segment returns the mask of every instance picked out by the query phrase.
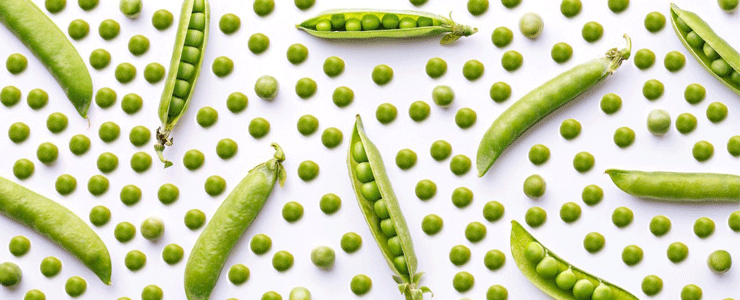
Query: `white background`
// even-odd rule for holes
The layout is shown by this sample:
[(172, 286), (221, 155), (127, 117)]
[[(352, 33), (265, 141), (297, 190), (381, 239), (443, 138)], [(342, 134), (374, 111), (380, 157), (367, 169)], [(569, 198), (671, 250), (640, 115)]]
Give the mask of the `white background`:
[[(548, 210), (548, 223), (531, 232), (547, 246), (573, 264), (621, 286), (643, 299), (640, 284), (645, 275), (656, 274), (664, 280), (664, 290), (654, 299), (678, 299), (682, 286), (693, 283), (703, 288), (705, 300), (740, 296), (740, 269), (736, 266), (724, 275), (715, 275), (705, 266), (708, 253), (725, 248), (740, 260), (740, 236), (729, 229), (725, 220), (738, 205), (676, 205), (642, 201), (620, 192), (602, 171), (609, 168), (737, 173), (739, 162), (724, 149), (728, 139), (738, 133), (740, 100), (703, 69), (678, 40), (668, 19), (666, 28), (654, 35), (643, 28), (644, 15), (654, 10), (670, 16), (668, 1), (634, 1), (627, 11), (617, 15), (609, 11), (605, 1), (584, 1), (582, 13), (570, 20), (559, 14), (559, 1), (526, 0), (512, 11), (493, 0), (487, 13), (477, 18), (467, 13), (465, 1), (432, 0), (420, 9), (445, 15), (451, 10), (456, 21), (477, 26), (481, 32), (447, 47), (438, 45), (439, 37), (409, 40), (329, 41), (317, 39), (295, 29), (293, 25), (326, 9), (345, 7), (414, 9), (407, 1), (390, 0), (360, 1), (319, 0), (311, 10), (301, 12), (288, 0), (279, 0), (272, 15), (262, 19), (252, 12), (252, 1), (211, 0), (211, 31), (203, 69), (191, 107), (174, 132), (175, 144), (164, 152), (176, 165), (164, 171), (157, 162), (144, 174), (135, 174), (129, 166), (130, 155), (143, 150), (153, 155), (152, 142), (138, 150), (128, 142), (128, 132), (138, 124), (154, 130), (159, 124), (157, 109), (163, 84), (150, 85), (141, 75), (147, 63), (158, 62), (168, 67), (181, 1), (147, 1), (139, 19), (131, 21), (118, 12), (117, 1), (107, 0), (91, 12), (84, 12), (71, 0), (64, 11), (51, 17), (65, 31), (71, 20), (81, 18), (91, 24), (91, 35), (74, 44), (86, 62), (91, 51), (100, 47), (112, 52), (112, 65), (101, 71), (91, 70), (95, 88), (111, 87), (118, 93), (119, 101), (106, 111), (92, 104), (89, 129), (40, 62), (5, 28), (0, 26), (0, 58), (19, 51), (29, 58), (29, 68), (18, 77), (1, 70), (0, 85), (16, 85), (23, 91), (24, 101), (12, 108), (0, 107), (0, 129), (20, 120), (31, 126), (31, 138), (18, 146), (1, 137), (0, 176), (13, 179), (12, 166), (17, 159), (28, 158), (36, 163), (35, 175), (19, 183), (68, 207), (87, 221), (90, 208), (103, 204), (112, 210), (112, 222), (95, 230), (107, 244), (113, 263), (113, 285), (105, 286), (76, 259), (42, 236), (6, 218), (0, 218), (0, 244), (5, 245), (14, 235), (25, 235), (33, 241), (30, 253), (17, 259), (6, 250), (0, 251), (0, 260), (19, 263), (25, 275), (17, 289), (0, 288), (0, 299), (21, 299), (28, 289), (41, 289), (49, 299), (68, 299), (62, 288), (66, 279), (77, 274), (88, 281), (88, 292), (78, 299), (115, 299), (124, 296), (139, 300), (142, 287), (153, 283), (165, 289), (165, 299), (185, 299), (182, 281), (185, 262), (199, 231), (191, 232), (182, 224), (185, 211), (198, 207), (210, 217), (228, 193), (212, 198), (202, 189), (206, 177), (217, 174), (226, 179), (229, 191), (253, 166), (272, 157), (271, 142), (279, 142), (286, 151), (288, 178), (284, 189), (276, 188), (264, 209), (233, 250), (211, 299), (259, 299), (264, 292), (274, 289), (286, 299), (291, 288), (306, 285), (316, 299), (357, 299), (348, 288), (351, 277), (361, 273), (373, 278), (373, 290), (362, 299), (402, 299), (356, 205), (345, 165), (347, 143), (356, 113), (363, 115), (367, 131), (382, 153), (413, 237), (421, 271), (427, 272), (421, 283), (435, 291), (435, 299), (484, 298), (489, 285), (500, 284), (508, 288), (511, 300), (548, 298), (520, 274), (508, 251), (511, 219), (523, 221), (525, 210), (536, 205)], [(521, 96), (552, 77), (580, 63), (602, 55), (609, 48), (625, 45), (621, 34), (630, 33), (634, 43), (633, 53), (647, 47), (657, 54), (656, 66), (642, 72), (629, 60), (603, 84), (537, 125), (504, 153), (485, 177), (478, 179), (475, 169), (460, 178), (449, 172), (449, 160), (440, 163), (430, 159), (429, 145), (440, 138), (452, 143), (453, 155), (464, 154), (474, 160), (480, 137), (496, 116)], [(737, 33), (738, 15), (724, 13), (714, 1), (678, 1), (681, 7), (698, 13), (731, 44), (740, 45)], [(685, 136), (674, 129), (664, 137), (654, 137), (646, 129), (647, 112), (659, 108), (668, 110), (673, 118), (686, 111), (698, 117), (698, 130)], [(123, 245), (113, 238), (114, 225), (125, 220), (137, 225), (148, 216), (160, 216), (167, 225), (164, 239), (153, 244), (139, 236)], [(320, 130), (336, 126), (346, 136), (342, 146), (330, 151), (321, 144), (320, 132), (305, 138), (294, 129), (298, 117), (311, 113), (320, 119)], [(121, 159), (118, 169), (108, 176), (112, 186), (106, 195), (93, 198), (86, 189), (87, 180), (98, 172), (95, 161), (102, 152), (113, 152)], [(526, 39), (517, 31), (517, 19), (528, 11), (542, 15), (546, 29), (536, 41)], [(272, 74), (282, 84), (279, 96), (270, 103), (257, 98), (252, 88), (257, 77)], [(310, 264), (309, 251), (319, 245), (331, 245), (338, 253), (333, 270), (323, 271)], [(522, 194), (522, 180), (534, 173), (543, 175), (548, 184), (546, 196), (533, 201)], [(443, 110), (431, 102), (431, 90), (438, 84), (452, 85), (457, 95), (452, 107)], [(55, 164), (46, 167), (34, 157), (38, 144), (49, 141), (59, 146), (61, 155)], [(82, 157), (73, 156), (67, 147), (70, 137), (81, 132), (93, 140), (92, 150)], [(60, 257), (64, 266), (61, 274), (49, 280), (38, 272), (39, 261), (50, 255)], [(228, 267), (239, 262), (251, 268), (251, 278), (243, 286), (234, 286), (225, 277)], [(468, 208), (456, 209), (449, 200), (453, 189), (463, 185), (475, 191), (475, 200)], [(504, 219), (488, 224), (480, 213), (485, 202), (497, 199), (507, 207)], [(418, 164), (410, 171), (400, 171), (393, 163), (396, 151), (409, 147), (418, 154)], [(71, 118), (68, 130), (54, 136), (44, 127), (47, 115), (59, 111)], [(569, 226), (557, 217), (561, 204), (571, 201), (582, 204), (582, 219)], [(239, 143), (239, 154), (227, 162), (214, 155), (217, 141), (228, 136)], [(635, 211), (635, 222), (625, 229), (617, 229), (610, 221), (611, 211), (622, 205)], [(175, 14), (175, 24), (164, 32), (155, 31), (150, 22), (153, 12), (164, 7)], [(131, 91), (144, 97), (143, 111), (128, 117), (120, 108), (120, 98)], [(579, 197), (583, 187), (594, 183), (604, 188), (604, 200), (594, 208), (584, 205)], [(322, 214), (317, 203), (322, 195), (331, 192), (342, 197), (342, 209), (332, 217)], [(359, 232), (364, 241), (361, 250), (349, 256), (339, 248), (340, 236), (349, 231)], [(703, 241), (692, 233), (693, 221), (706, 215), (717, 222), (716, 233)], [(465, 270), (475, 275), (476, 286), (464, 295), (454, 291), (451, 283), (454, 273)], [(396, 75), (391, 83), (380, 88), (369, 79), (373, 66), (383, 63), (392, 67)], [(696, 81), (707, 88), (707, 99), (694, 107), (682, 99), (685, 86)], [(623, 98), (623, 109), (610, 117), (598, 109), (601, 96), (612, 91)], [(487, 224), (488, 236), (474, 246), (464, 239), (464, 227), (473, 220)], [(248, 250), (248, 241), (259, 232), (273, 237), (272, 251), (260, 257)], [(161, 261), (161, 249), (170, 242), (184, 246), (186, 258), (172, 267)], [(557, 133), (560, 122), (573, 117), (583, 124), (583, 131), (577, 139), (567, 142)], [(40, 111), (30, 110), (24, 98), (32, 88), (41, 88), (50, 93), (50, 103)], [(306, 184), (295, 175), (299, 162), (311, 159), (321, 165), (318, 179)], [(631, 243), (643, 248), (646, 256), (641, 264), (630, 268), (620, 261), (621, 250)], [(514, 42), (503, 50), (493, 46), (489, 36), (497, 26), (506, 26), (515, 31)], [(433, 81), (423, 72), (427, 59), (438, 56), (448, 61), (448, 74)], [(511, 99), (500, 105), (487, 96), (492, 82), (507, 81), (514, 89)], [(309, 76), (318, 82), (318, 94), (304, 101), (293, 93), (296, 80)], [(416, 182), (427, 177), (438, 184), (437, 196), (424, 203), (413, 195)], [(131, 208), (119, 202), (119, 190), (128, 183), (143, 188), (143, 200)], [(552, 150), (551, 160), (542, 166), (533, 166), (527, 159), (528, 148), (541, 142)], [(113, 41), (103, 41), (96, 32), (101, 21), (110, 17), (121, 23), (121, 35)], [(468, 106), (478, 113), (478, 123), (468, 130), (460, 130), (453, 121), (456, 110)], [(707, 105), (718, 100), (729, 106), (729, 118), (718, 124), (711, 124), (704, 115)], [(430, 238), (420, 230), (421, 219), (432, 212), (444, 218), (443, 232)], [(505, 267), (493, 273), (481, 263), (486, 250), (499, 249), (508, 255)], [(199, 171), (186, 171), (180, 160), (188, 149), (197, 149), (206, 154), (206, 163)], [(155, 198), (158, 186), (171, 182), (180, 188), (180, 200), (165, 207)], [(336, 54), (347, 62), (344, 74), (332, 79), (322, 73), (323, 59)], [(418, 99), (432, 104), (431, 118), (417, 124), (408, 117), (408, 106)], [(69, 173), (78, 179), (78, 191), (64, 198), (53, 189), (56, 177)], [(331, 103), (332, 90), (341, 85), (352, 87), (356, 96), (352, 105), (341, 109)], [(270, 264), (273, 253), (285, 249), (295, 256), (295, 266), (285, 273), (276, 272)], [(655, 77), (665, 84), (665, 95), (651, 103), (641, 95), (642, 83)], [(268, 136), (256, 141), (247, 132), (248, 122), (255, 117), (265, 117), (273, 125)], [(579, 151), (588, 151), (596, 157), (595, 169), (582, 175), (572, 168), (572, 158)], [(137, 58), (126, 50), (129, 37), (141, 33), (151, 39), (151, 50)], [(376, 106), (389, 101), (399, 109), (398, 119), (384, 126), (373, 118)], [(282, 205), (290, 200), (304, 204), (305, 216), (292, 225), (281, 219)], [(648, 231), (649, 220), (660, 213), (673, 220), (673, 229), (658, 239)], [(220, 112), (218, 124), (205, 130), (195, 123), (196, 111), (210, 105)], [(449, 249), (458, 243), (472, 248), (471, 262), (455, 268), (448, 260)], [(636, 130), (636, 144), (620, 150), (612, 141), (613, 132), (623, 125)], [(209, 69), (217, 56), (228, 56), (236, 62), (233, 74), (220, 80)], [(135, 82), (120, 85), (113, 76), (116, 64), (130, 62), (139, 69)], [(676, 49), (687, 56), (685, 69), (671, 74), (661, 64), (666, 53)], [(249, 95), (249, 107), (239, 115), (226, 110), (226, 97), (235, 90)], [(606, 236), (606, 248), (593, 256), (582, 247), (583, 237), (594, 230)], [(668, 244), (682, 240), (690, 249), (688, 260), (675, 265), (665, 257)], [(293, 67), (284, 56), (291, 43), (302, 43), (310, 49), (307, 62)], [(500, 59), (505, 50), (517, 50), (525, 56), (522, 68), (509, 74), (501, 66)], [(227, 12), (241, 16), (241, 29), (229, 37), (218, 31), (218, 19)], [(550, 59), (551, 46), (565, 41), (574, 47), (573, 59), (561, 66)], [(579, 36), (584, 23), (595, 20), (604, 25), (604, 37), (591, 45)], [(104, 121), (114, 121), (122, 127), (120, 139), (104, 145), (96, 134)], [(462, 76), (463, 63), (474, 58), (486, 64), (485, 76), (471, 83)], [(270, 37), (271, 46), (264, 54), (254, 55), (247, 48), (248, 36), (259, 31)], [(147, 265), (136, 273), (124, 267), (124, 254), (137, 248), (148, 255)], [(715, 156), (703, 164), (690, 155), (694, 143), (705, 139), (715, 146)]]

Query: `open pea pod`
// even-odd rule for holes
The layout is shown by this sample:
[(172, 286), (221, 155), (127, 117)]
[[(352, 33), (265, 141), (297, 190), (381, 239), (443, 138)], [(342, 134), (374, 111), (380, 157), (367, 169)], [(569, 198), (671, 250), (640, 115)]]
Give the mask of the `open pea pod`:
[(190, 104), (196, 83), (199, 76), (207, 42), (210, 17), (210, 8), (207, 0), (184, 0), (170, 66), (161, 99), (158, 114), (162, 124), (157, 130), (155, 149), (160, 160), (165, 164), (165, 168), (173, 164), (164, 158), (163, 153), (166, 146), (172, 145), (171, 132), (179, 120), (185, 113)]
[[(559, 300), (598, 299), (627, 300), (637, 300), (638, 298), (621, 288), (571, 265), (538, 242), (521, 224), (513, 220), (510, 242), (513, 259), (524, 276), (545, 293), (554, 299)], [(545, 258), (540, 258), (540, 262), (547, 258), (553, 258), (557, 268), (557, 275), (567, 272), (571, 272), (575, 279), (574, 281), (572, 276), (570, 281), (576, 284), (570, 284), (570, 288), (563, 288), (559, 287), (556, 277), (549, 278), (545, 278), (540, 275), (537, 270), (538, 262), (533, 261), (527, 252), (533, 245), (535, 249), (544, 250), (543, 257)], [(582, 279), (585, 286), (590, 282), (592, 293), (586, 297), (583, 294), (581, 298), (574, 295), (575, 288)], [(563, 285), (563, 281), (559, 284)]]
[(675, 4), (671, 4), (671, 19), (673, 27), (680, 40), (684, 45), (701, 64), (709, 72), (736, 93), (740, 95), (740, 54), (723, 39), (716, 34), (707, 23), (694, 13), (678, 8)]
[(401, 293), (409, 300), (421, 300), (425, 292), (432, 293), (428, 287), (418, 287), (423, 273), (417, 273), (417, 260), (409, 230), (397, 199), (394, 193), (379, 152), (375, 145), (369, 139), (365, 133), (360, 116), (358, 115), (352, 134), (347, 162), (352, 183), (359, 205), (372, 234), (389, 266), (394, 273), (393, 279), (397, 282)]
[[(378, 10), (356, 9), (338, 9), (326, 11), (295, 26), (314, 36), (329, 39), (359, 39), (382, 38), (407, 38), (431, 36), (446, 33), (440, 44), (449, 44), (464, 36), (469, 36), (476, 33), (479, 29), (464, 25), (455, 23), (452, 19), (435, 14), (423, 12), (404, 10)], [(361, 20), (368, 16), (379, 22), (377, 28), (367, 28)]]

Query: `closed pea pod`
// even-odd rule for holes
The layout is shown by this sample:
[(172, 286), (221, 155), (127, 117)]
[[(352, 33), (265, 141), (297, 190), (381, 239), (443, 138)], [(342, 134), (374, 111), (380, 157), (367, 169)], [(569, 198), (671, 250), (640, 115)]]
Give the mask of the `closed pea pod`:
[[(417, 287), (423, 273), (417, 273), (417, 260), (409, 230), (397, 199), (393, 191), (382, 160), (378, 150), (365, 134), (361, 119), (358, 114), (351, 138), (347, 162), (350, 176), (360, 207), (368, 226), (389, 266), (394, 272), (393, 278), (398, 284), (398, 288), (407, 299), (419, 300), (423, 299), (423, 293), (432, 291), (427, 287)], [(372, 176), (361, 176), (363, 166), (367, 166)], [(378, 210), (375, 204), (380, 201), (384, 201), (386, 208)], [(376, 193), (369, 193), (368, 190), (376, 190), (379, 197), (375, 197)]]
[(663, 201), (682, 202), (740, 202), (740, 176), (725, 174), (703, 173), (652, 172), (635, 171), (612, 169), (606, 171), (616, 186), (629, 194), (637, 197)]
[(172, 145), (171, 133), (178, 121), (184, 114), (191, 102), (195, 86), (200, 73), (201, 67), (203, 61), (205, 48), (207, 43), (210, 13), (209, 5), (207, 0), (184, 0), (179, 25), (169, 71), (160, 102), (158, 113), (162, 124), (157, 131), (157, 142), (154, 147), (161, 161), (165, 164), (165, 168), (171, 166), (172, 162), (168, 161), (163, 154), (165, 147)]

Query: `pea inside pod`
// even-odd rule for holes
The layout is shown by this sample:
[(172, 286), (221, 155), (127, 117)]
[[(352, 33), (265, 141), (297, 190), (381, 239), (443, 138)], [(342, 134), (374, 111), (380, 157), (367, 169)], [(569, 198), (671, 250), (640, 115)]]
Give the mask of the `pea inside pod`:
[(423, 273), (417, 273), (417, 260), (408, 227), (397, 199), (394, 193), (379, 151), (366, 135), (360, 116), (358, 115), (353, 131), (347, 160), (349, 172), (359, 205), (372, 234), (389, 266), (394, 273), (393, 278), (398, 284), (399, 290), (409, 299), (422, 299), (425, 292), (432, 293), (428, 287), (417, 287)]
[(307, 20), (295, 26), (298, 28), (314, 36), (329, 39), (359, 39), (382, 38), (408, 38), (430, 36), (446, 33), (440, 43), (444, 45), (449, 44), (464, 36), (466, 37), (476, 33), (479, 29), (456, 23), (451, 19), (451, 13), (449, 18), (436, 14), (407, 10), (376, 10), (340, 9), (326, 11), (313, 18)]
[(165, 168), (171, 166), (172, 162), (168, 161), (163, 154), (165, 147), (172, 145), (171, 132), (190, 104), (196, 83), (199, 76), (207, 42), (210, 14), (210, 8), (207, 0), (184, 0), (169, 71), (161, 99), (158, 113), (162, 124), (157, 130), (157, 142), (154, 147), (161, 161), (165, 164)]

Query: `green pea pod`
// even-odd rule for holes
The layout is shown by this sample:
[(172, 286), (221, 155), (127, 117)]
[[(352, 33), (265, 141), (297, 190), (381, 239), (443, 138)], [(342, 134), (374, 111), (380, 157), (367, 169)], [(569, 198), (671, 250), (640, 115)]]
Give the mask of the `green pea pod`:
[(286, 176), (282, 163), (285, 159), (285, 155), (279, 145), (272, 143), (276, 151), (274, 158), (253, 168), (247, 175), (231, 192), (226, 198), (201, 233), (192, 250), (185, 268), (184, 282), (187, 300), (207, 300), (215, 286), (221, 272), (230, 252), (244, 232), (257, 216), (265, 204), (276, 182), (283, 186)]
[(611, 169), (605, 170), (617, 187), (629, 194), (637, 197), (664, 201), (683, 202), (740, 202), (740, 176), (726, 174), (704, 173), (651, 172)]
[(161, 97), (158, 115), (162, 123), (157, 130), (155, 150), (161, 161), (165, 164), (165, 169), (173, 164), (163, 156), (164, 147), (173, 145), (170, 135), (176, 124), (185, 113), (190, 104), (200, 72), (208, 37), (210, 16), (209, 4), (207, 0), (185, 0), (183, 4), (171, 62), (164, 90)]
[(630, 57), (631, 49), (631, 39), (625, 33), (624, 37), (627, 41), (627, 47), (621, 50), (614, 48), (608, 51), (604, 57), (592, 60), (577, 66), (559, 75), (533, 90), (514, 103), (495, 120), (483, 137), (478, 148), (476, 164), (480, 178), (484, 175), (502, 153), (508, 147), (525, 132), (539, 121), (593, 87), (617, 70), (623, 61)]
[(545, 250), (546, 256), (554, 258), (557, 264), (559, 274), (567, 270), (573, 273), (576, 281), (585, 280), (589, 281), (595, 287), (600, 285), (606, 287), (610, 291), (611, 297), (603, 299), (637, 300), (638, 298), (621, 288), (571, 265), (542, 245), (517, 221), (512, 220), (512, 228), (510, 240), (512, 256), (519, 269), (526, 278), (545, 293), (554, 299), (559, 300), (576, 300), (572, 289), (562, 289), (556, 282), (556, 277), (547, 279), (540, 276), (536, 270), (538, 263), (531, 260), (526, 256), (526, 251), (531, 242), (539, 245)]
[(0, 23), (2, 23), (21, 40), (44, 65), (57, 81), (82, 118), (87, 118), (87, 112), (92, 101), (93, 93), (93, 86), (90, 74), (84, 61), (67, 37), (39, 7), (29, 0), (1, 0), (0, 5)]
[(37, 232), (47, 237), (78, 258), (106, 284), (111, 284), (111, 259), (106, 246), (96, 233), (81, 219), (67, 208), (22, 186), (0, 176), (0, 213), (33, 229)]
[[(740, 58), (740, 54), (723, 39), (716, 34), (706, 22), (693, 12), (682, 10), (672, 3), (671, 6), (671, 19), (674, 29), (680, 40), (684, 45), (707, 71), (736, 93), (740, 95)], [(690, 32), (694, 32), (703, 40), (704, 44), (710, 46), (718, 57), (708, 57), (703, 48), (707, 46), (694, 47), (686, 40)], [(718, 74), (712, 70), (712, 63), (718, 59), (722, 59), (732, 68), (732, 72), (728, 74)], [(682, 21), (688, 27), (688, 31), (678, 24)]]
[[(382, 38), (407, 38), (431, 36), (446, 33), (440, 43), (444, 45), (450, 44), (463, 36), (467, 37), (476, 33), (479, 29), (464, 25), (455, 23), (452, 19), (435, 14), (408, 10), (378, 10), (356, 9), (337, 9), (326, 11), (313, 18), (306, 20), (295, 27), (317, 37), (329, 39), (359, 39)], [(395, 15), (397, 21), (394, 28), (384, 28), (382, 24), (376, 30), (364, 30), (354, 31), (346, 30), (344, 26), (346, 20), (355, 19), (360, 20), (367, 15), (375, 15), (380, 21), (387, 15)], [(420, 19), (429, 21), (430, 23), (416, 26), (412, 28), (401, 28), (398, 24), (398, 20), (402, 20), (408, 18), (418, 24)], [(323, 21), (333, 23), (327, 30), (319, 30), (316, 26)]]
[[(393, 277), (396, 282), (401, 293), (409, 300), (423, 300), (423, 293), (432, 293), (428, 287), (417, 287), (424, 273), (417, 273), (417, 260), (409, 230), (397, 199), (394, 193), (379, 152), (375, 145), (366, 136), (360, 116), (358, 114), (353, 131), (348, 158), (348, 164), (349, 172), (359, 205), (372, 234), (389, 266), (394, 273)], [(367, 184), (376, 185), (375, 190), (379, 192), (379, 198), (372, 200), (365, 197), (362, 186)], [(357, 167), (361, 164), (369, 167), (366, 180), (358, 177)], [(381, 226), (381, 222), (387, 222), (393, 226), (393, 232), (390, 237)], [(376, 203), (382, 202), (386, 205), (382, 216), (377, 213)], [(360, 158), (353, 156), (355, 152)]]

